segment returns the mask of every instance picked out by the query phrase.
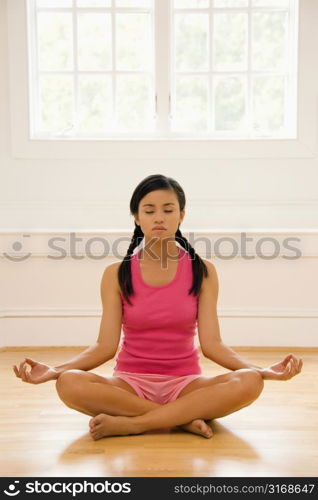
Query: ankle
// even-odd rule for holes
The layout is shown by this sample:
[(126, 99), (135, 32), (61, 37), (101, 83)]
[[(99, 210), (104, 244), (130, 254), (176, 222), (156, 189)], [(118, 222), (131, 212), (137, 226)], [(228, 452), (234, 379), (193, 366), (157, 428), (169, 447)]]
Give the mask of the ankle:
[(132, 435), (133, 434), (140, 434), (145, 432), (149, 429), (147, 429), (145, 424), (142, 419), (142, 417), (145, 415), (138, 415), (140, 416), (130, 417), (126, 417), (129, 418), (129, 427)]

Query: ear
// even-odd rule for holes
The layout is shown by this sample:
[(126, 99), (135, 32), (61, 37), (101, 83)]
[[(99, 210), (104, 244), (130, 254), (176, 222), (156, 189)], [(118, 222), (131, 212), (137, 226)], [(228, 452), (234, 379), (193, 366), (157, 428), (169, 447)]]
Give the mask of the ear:
[(181, 224), (185, 216), (185, 210), (182, 210), (180, 213), (180, 223), (178, 224)]

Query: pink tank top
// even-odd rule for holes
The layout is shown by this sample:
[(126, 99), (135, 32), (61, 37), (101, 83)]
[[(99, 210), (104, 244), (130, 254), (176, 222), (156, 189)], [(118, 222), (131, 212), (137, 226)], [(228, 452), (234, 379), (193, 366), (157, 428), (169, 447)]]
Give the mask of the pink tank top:
[(129, 296), (133, 306), (129, 305), (122, 295), (122, 327), (124, 334), (124, 339), (117, 357), (115, 369), (128, 372), (141, 373), (154, 373), (180, 376), (194, 374), (201, 374), (198, 349), (194, 344), (196, 329), (198, 305), (198, 297), (187, 294), (192, 284), (192, 261), (189, 253), (178, 246), (179, 256), (177, 272), (173, 280), (165, 285), (157, 286), (146, 284), (143, 280), (140, 267), (140, 250), (131, 256), (131, 266), (132, 282), (135, 294)]

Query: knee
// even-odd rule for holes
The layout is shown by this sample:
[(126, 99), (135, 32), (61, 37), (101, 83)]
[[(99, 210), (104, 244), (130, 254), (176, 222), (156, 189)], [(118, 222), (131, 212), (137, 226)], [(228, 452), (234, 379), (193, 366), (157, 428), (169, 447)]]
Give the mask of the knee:
[(260, 373), (253, 369), (243, 369), (236, 371), (236, 375), (239, 377), (240, 383), (240, 389), (242, 397), (245, 399), (252, 401), (259, 397), (264, 387), (264, 381)]
[(65, 397), (70, 394), (73, 394), (78, 386), (78, 379), (82, 372), (81, 370), (73, 369), (71, 370), (67, 370), (61, 373), (58, 378), (56, 382), (56, 389), (58, 393), (61, 398)]

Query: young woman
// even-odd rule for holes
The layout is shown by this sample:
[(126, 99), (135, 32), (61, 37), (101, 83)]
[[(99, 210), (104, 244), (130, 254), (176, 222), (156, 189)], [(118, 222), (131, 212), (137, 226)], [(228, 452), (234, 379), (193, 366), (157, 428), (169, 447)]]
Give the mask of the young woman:
[[(141, 434), (147, 431), (178, 426), (187, 431), (211, 438), (213, 434), (208, 421), (222, 417), (249, 405), (258, 398), (262, 391), (265, 379), (287, 380), (301, 372), (302, 360), (290, 354), (281, 361), (267, 368), (257, 367), (245, 361), (221, 340), (217, 315), (218, 279), (214, 265), (209, 261), (201, 258), (179, 230), (185, 215), (185, 194), (178, 182), (163, 175), (149, 175), (135, 189), (130, 202), (130, 210), (135, 220), (135, 228), (129, 248), (123, 261), (106, 266), (101, 283), (103, 311), (98, 339), (95, 344), (70, 361), (55, 367), (49, 366), (28, 358), (13, 368), (16, 375), (24, 381), (35, 384), (56, 379), (57, 394), (67, 406), (93, 417), (89, 423), (91, 436), (94, 440), (113, 435)], [(231, 371), (214, 377), (202, 376), (198, 351), (194, 344), (196, 325), (203, 355)], [(112, 378), (88, 372), (114, 357), (117, 351), (122, 327), (125, 333)], [(143, 247), (134, 253), (142, 241)]]

